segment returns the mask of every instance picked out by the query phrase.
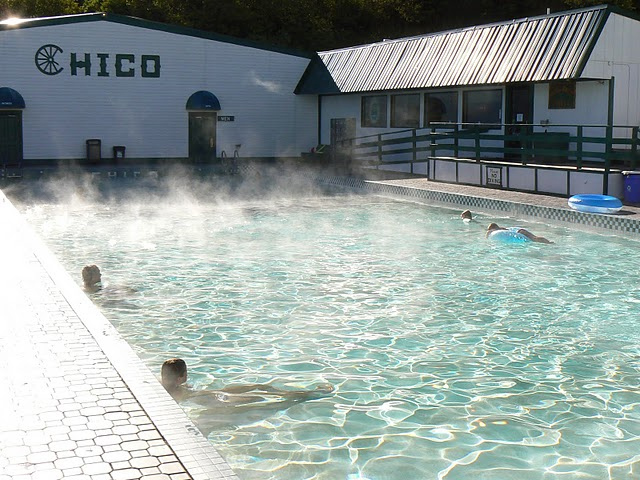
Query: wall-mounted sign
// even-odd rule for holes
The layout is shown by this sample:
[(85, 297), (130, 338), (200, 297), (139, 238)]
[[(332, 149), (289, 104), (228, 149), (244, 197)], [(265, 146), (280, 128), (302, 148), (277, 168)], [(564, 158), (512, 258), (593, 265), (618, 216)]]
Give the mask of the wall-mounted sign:
[(576, 81), (557, 81), (549, 83), (549, 90), (548, 109), (575, 109), (576, 101)]
[(502, 168), (498, 167), (486, 167), (486, 184), (492, 186), (502, 186)]
[(220, 115), (216, 118), (221, 122), (234, 122), (235, 120), (235, 116), (224, 115)]
[(64, 64), (68, 61), (70, 76), (77, 76), (80, 72), (85, 76), (90, 76), (94, 73), (100, 77), (108, 77), (112, 74), (116, 77), (134, 77), (139, 76), (145, 78), (160, 78), (160, 55), (146, 55), (98, 53), (70, 53), (68, 59), (64, 54), (63, 49), (53, 44), (48, 44), (40, 47), (35, 54), (35, 65), (41, 73), (51, 76), (57, 75), (65, 70)]

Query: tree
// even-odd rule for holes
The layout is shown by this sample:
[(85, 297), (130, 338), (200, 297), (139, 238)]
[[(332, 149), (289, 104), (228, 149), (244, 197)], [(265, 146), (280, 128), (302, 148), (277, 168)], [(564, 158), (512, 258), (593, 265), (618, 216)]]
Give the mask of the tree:
[[(85, 0), (82, 7), (84, 12), (105, 12), (131, 16), (142, 18), (147, 20), (165, 22), (167, 21), (166, 11), (161, 3), (156, 0)], [(179, 3), (174, 0), (169, 3)]]
[(80, 13), (81, 9), (77, 2), (73, 0), (0, 0), (0, 18), (11, 18), (9, 17), (26, 18), (52, 16)]
[[(32, 17), (103, 11), (188, 27), (313, 52), (379, 41), (388, 38), (396, 38), (544, 14), (548, 7), (552, 12), (600, 4), (602, 0), (530, 0), (526, 2), (507, 2), (500, 0), (458, 0), (453, 9), (450, 3), (432, 0), (157, 0), (0, 0), (0, 16)], [(631, 10), (640, 8), (640, 0), (615, 0), (607, 3)]]
[(640, 2), (635, 1), (631, 0), (617, 0), (606, 2), (595, 0), (565, 0), (565, 4), (570, 8), (586, 7), (589, 6), (599, 5), (603, 3), (614, 5), (631, 11), (637, 10)]

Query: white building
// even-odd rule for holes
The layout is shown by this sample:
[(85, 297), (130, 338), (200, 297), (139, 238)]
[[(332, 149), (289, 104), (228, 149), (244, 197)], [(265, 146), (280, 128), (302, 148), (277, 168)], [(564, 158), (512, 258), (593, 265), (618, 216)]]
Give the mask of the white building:
[(319, 53), (308, 74), (312, 81), (302, 82), (297, 93), (317, 94), (321, 96), (322, 141), (329, 143), (331, 118), (355, 118), (356, 137), (388, 130), (425, 127), (430, 122), (517, 124), (522, 123), (605, 125), (640, 125), (640, 22), (623, 11), (610, 6), (599, 6), (565, 12), (376, 43)]
[[(622, 176), (609, 168), (621, 163), (635, 168), (640, 132), (640, 21), (623, 10), (605, 5), (370, 44), (308, 55), (223, 36), (110, 14), (90, 14), (0, 23), (0, 167), (96, 162), (96, 157), (109, 158), (126, 153), (126, 161), (215, 163), (219, 158), (237, 153), (244, 158), (267, 159), (299, 156), (320, 143), (337, 145), (341, 140), (357, 138), (352, 144), (379, 142), (357, 152), (387, 163), (389, 168), (427, 174), (431, 179), (562, 194), (601, 191), (620, 195)], [(507, 160), (513, 165), (468, 164), (480, 160)], [(479, 124), (485, 128), (480, 141), (469, 135)], [(578, 173), (555, 166), (578, 163)], [(439, 129), (442, 141), (424, 135)], [(605, 173), (581, 167), (605, 165)], [(543, 170), (555, 162), (553, 173)]]
[(126, 160), (152, 161), (157, 160), (208, 161), (225, 154), (231, 157), (236, 149), (244, 157), (268, 158), (298, 156), (317, 144), (317, 99), (312, 96), (297, 96), (293, 92), (310, 59), (309, 55), (208, 33), (109, 14), (82, 15), (3, 22), (0, 29), (0, 164), (45, 165), (62, 160), (70, 162), (112, 158), (114, 147), (126, 147)]
[[(528, 154), (527, 162), (540, 164), (582, 162), (593, 166), (627, 162), (636, 155), (640, 115), (640, 21), (623, 10), (605, 5), (563, 12), (322, 52), (313, 61), (296, 91), (300, 94), (314, 94), (320, 97), (320, 142), (334, 145), (344, 138), (357, 138), (355, 156), (386, 162), (387, 168), (426, 174), (434, 179), (484, 185), (490, 177), (506, 188), (534, 190), (539, 179), (531, 168), (518, 170), (494, 166), (490, 176), (480, 165), (471, 166), (451, 159), (519, 159)], [(579, 189), (593, 190), (593, 179), (606, 192), (609, 174), (581, 178), (572, 185), (568, 176), (553, 173), (556, 184), (545, 190), (554, 193), (582, 193)], [(547, 147), (545, 155), (518, 152), (535, 146)], [(432, 128), (444, 132), (458, 129), (448, 136), (425, 137)], [(477, 143), (471, 133), (480, 123), (485, 129)], [(369, 149), (357, 147), (369, 143)]]

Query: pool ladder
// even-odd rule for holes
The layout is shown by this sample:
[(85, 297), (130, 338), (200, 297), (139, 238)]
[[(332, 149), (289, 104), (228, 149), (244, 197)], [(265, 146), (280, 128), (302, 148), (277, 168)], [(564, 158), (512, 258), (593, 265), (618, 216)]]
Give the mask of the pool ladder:
[(223, 149), (220, 156), (222, 164), (226, 173), (234, 175), (239, 173), (239, 153), (238, 148), (241, 146), (237, 144), (231, 159), (228, 158), (226, 153)]

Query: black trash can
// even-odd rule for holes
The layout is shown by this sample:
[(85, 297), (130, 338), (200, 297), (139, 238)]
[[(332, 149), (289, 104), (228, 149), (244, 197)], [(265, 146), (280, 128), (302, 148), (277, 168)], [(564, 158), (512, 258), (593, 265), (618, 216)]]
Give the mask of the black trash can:
[(87, 160), (91, 163), (99, 163), (101, 160), (101, 139), (86, 139), (86, 152)]
[(113, 146), (113, 158), (116, 163), (124, 159), (125, 157), (126, 147), (124, 146)]

